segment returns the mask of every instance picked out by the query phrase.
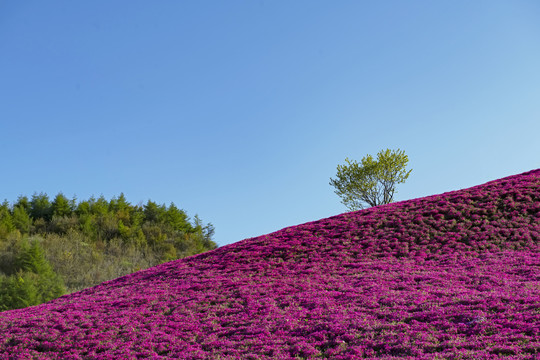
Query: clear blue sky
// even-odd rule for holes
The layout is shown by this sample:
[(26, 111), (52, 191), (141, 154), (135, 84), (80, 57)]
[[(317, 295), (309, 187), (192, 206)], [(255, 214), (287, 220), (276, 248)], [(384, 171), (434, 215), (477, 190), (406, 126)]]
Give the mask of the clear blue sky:
[(468, 187), (540, 167), (540, 1), (232, 1), (62, 1), (0, 0), (0, 148), (2, 159), (0, 198), (13, 202), (18, 196), (46, 192), (52, 197), (59, 192), (82, 199), (103, 194), (108, 199), (123, 192), (130, 202), (173, 203), (216, 227), (215, 242), (222, 245), (347, 211), (328, 183), (346, 157), (358, 159), (386, 148), (406, 150), (413, 171), (406, 184), (399, 185), (396, 200), (405, 200)]

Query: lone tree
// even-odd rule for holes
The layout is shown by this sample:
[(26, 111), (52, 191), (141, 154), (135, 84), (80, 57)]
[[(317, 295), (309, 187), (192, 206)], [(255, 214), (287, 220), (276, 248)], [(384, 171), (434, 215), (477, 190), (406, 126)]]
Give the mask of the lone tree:
[(342, 203), (348, 207), (351, 211), (363, 209), (366, 204), (370, 206), (375, 206), (392, 202), (395, 191), (395, 185), (401, 183), (405, 182), (412, 170), (406, 170), (406, 166), (408, 162), (408, 158), (404, 151), (387, 149), (378, 153), (376, 161), (371, 155), (365, 156), (360, 163), (345, 158), (346, 164), (337, 166), (337, 170), (336, 179), (330, 179), (330, 185), (335, 186), (335, 193), (342, 198)]

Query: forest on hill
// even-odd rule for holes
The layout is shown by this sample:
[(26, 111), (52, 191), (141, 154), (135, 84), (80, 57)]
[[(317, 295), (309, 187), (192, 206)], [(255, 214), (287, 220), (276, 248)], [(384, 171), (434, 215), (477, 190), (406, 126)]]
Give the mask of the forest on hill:
[(15, 203), (4, 201), (0, 206), (0, 311), (39, 304), (67, 293), (71, 293), (140, 270), (173, 260), (215, 249), (217, 245), (213, 240), (214, 228), (211, 223), (204, 224), (197, 215), (191, 220), (183, 209), (179, 209), (173, 202), (168, 206), (148, 200), (146, 204), (133, 205), (127, 201), (123, 193), (109, 200), (102, 197), (79, 201), (68, 198), (59, 192), (52, 201), (46, 193), (36, 193), (30, 197), (20, 196)]

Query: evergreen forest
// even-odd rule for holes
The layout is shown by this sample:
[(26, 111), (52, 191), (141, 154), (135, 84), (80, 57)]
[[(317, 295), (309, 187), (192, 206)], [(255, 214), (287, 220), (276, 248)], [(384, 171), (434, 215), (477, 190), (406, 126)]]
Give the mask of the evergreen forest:
[(60, 192), (51, 200), (46, 193), (36, 193), (30, 197), (20, 196), (14, 204), (5, 200), (0, 206), (0, 311), (36, 305), (66, 294), (81, 290), (112, 279), (166, 262), (218, 248), (213, 240), (214, 228), (211, 223), (204, 224), (196, 214), (191, 220), (184, 211), (172, 203), (168, 206), (148, 200), (146, 204), (133, 205), (127, 201), (123, 193), (109, 201), (102, 196), (81, 201), (69, 199)]

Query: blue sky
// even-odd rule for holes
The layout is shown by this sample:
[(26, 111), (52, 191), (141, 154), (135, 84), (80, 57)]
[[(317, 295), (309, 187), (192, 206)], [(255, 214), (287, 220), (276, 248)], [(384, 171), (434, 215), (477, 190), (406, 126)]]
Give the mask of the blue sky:
[(540, 167), (540, 4), (536, 1), (234, 1), (38, 1), (0, 1), (0, 149), (2, 156), (1, 198), (13, 202), (20, 195), (46, 192), (52, 197), (59, 192), (82, 199), (103, 194), (108, 199), (123, 192), (131, 203), (152, 201), (176, 205), (216, 227), (215, 241), (221, 245), (341, 213), (347, 210), (328, 183), (346, 157), (357, 160), (386, 148), (405, 150), (413, 171), (407, 182), (399, 186), (396, 200), (405, 200), (460, 189)]

